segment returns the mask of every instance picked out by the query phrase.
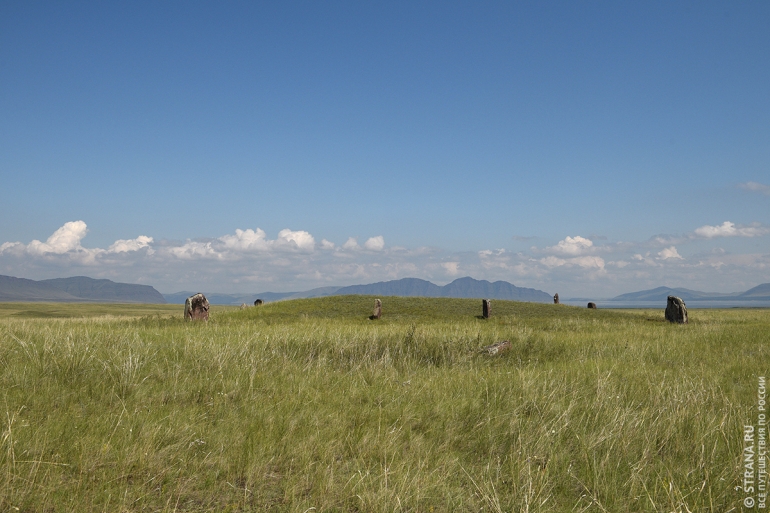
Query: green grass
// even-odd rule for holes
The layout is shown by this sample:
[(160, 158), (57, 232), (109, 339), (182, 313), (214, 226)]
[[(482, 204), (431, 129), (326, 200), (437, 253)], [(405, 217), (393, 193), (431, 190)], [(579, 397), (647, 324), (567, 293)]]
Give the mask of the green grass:
[(97, 303), (52, 303), (38, 302), (34, 303), (11, 302), (7, 303), (0, 303), (0, 319), (8, 317), (17, 318), (64, 318), (62, 319), (89, 317), (137, 317), (149, 315), (168, 316), (183, 313), (183, 305), (127, 304)]
[[(566, 306), (493, 301), (491, 319), (480, 319), (481, 301), (456, 299), (383, 298), (383, 319), (370, 322), (373, 297), (349, 296), (271, 303), (243, 310), (213, 307), (209, 323), (185, 323), (179, 305), (0, 305), (0, 511), (608, 511), (738, 512), (742, 426), (755, 417), (757, 377), (768, 372), (768, 310), (691, 310), (689, 326), (665, 323), (662, 310), (636, 311), (591, 310)], [(510, 339), (513, 350), (493, 357), (479, 353), (480, 347)]]

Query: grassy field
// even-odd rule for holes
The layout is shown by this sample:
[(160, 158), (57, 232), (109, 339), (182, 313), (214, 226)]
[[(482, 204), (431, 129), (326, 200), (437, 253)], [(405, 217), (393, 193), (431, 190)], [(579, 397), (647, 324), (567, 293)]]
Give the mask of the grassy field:
[[(492, 319), (481, 319), (481, 300), (383, 298), (383, 319), (370, 321), (373, 297), (348, 296), (272, 303), (243, 310), (213, 307), (209, 323), (184, 323), (181, 305), (0, 304), (0, 511), (42, 512), (77, 511), (313, 511), (718, 512), (741, 511), (742, 437), (744, 424), (756, 422), (757, 378), (767, 374), (770, 352), (770, 311), (740, 309), (690, 311), (690, 325), (671, 325), (663, 320), (663, 309), (630, 311), (592, 310), (568, 306), (492, 301)], [(502, 340), (511, 340), (512, 350), (494, 357), (479, 352), (482, 347)]]

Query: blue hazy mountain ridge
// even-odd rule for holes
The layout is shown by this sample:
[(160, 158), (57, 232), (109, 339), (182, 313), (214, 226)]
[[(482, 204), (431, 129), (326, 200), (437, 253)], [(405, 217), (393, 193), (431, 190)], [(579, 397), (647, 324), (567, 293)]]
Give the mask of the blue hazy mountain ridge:
[(0, 301), (39, 301), (62, 302), (117, 302), (162, 304), (167, 302), (161, 294), (151, 286), (121, 283), (117, 283), (106, 279), (94, 279), (82, 276), (42, 280), (38, 281), (7, 276), (0, 276)]
[[(268, 302), (282, 300), (353, 294), (391, 296), (413, 296), (500, 299), (537, 302), (551, 302), (551, 295), (537, 289), (517, 287), (505, 281), (492, 282), (463, 277), (441, 287), (423, 279), (407, 278), (364, 285), (341, 287), (322, 287), (306, 291), (284, 292), (263, 292), (252, 294), (233, 294), (205, 293), (212, 304), (229, 305), (245, 303), (251, 304), (258, 298)], [(102, 302), (163, 303), (182, 303), (195, 292), (187, 291), (163, 295), (151, 286), (119, 283), (104, 279), (94, 279), (82, 276), (35, 281), (28, 279), (0, 275), (0, 301)], [(763, 283), (744, 292), (726, 293), (711, 293), (682, 288), (661, 287), (619, 295), (608, 301), (664, 301), (668, 295), (675, 295), (685, 300), (710, 301), (770, 301), (770, 283)]]
[(742, 299), (757, 299), (770, 300), (770, 283), (766, 283), (757, 286), (737, 296)]
[(208, 293), (204, 291), (182, 291), (163, 295), (168, 303), (184, 303), (187, 298), (198, 292), (203, 292), (210, 304), (227, 305), (239, 305), (244, 303), (251, 305), (257, 299), (261, 299), (264, 301), (269, 302), (292, 298), (296, 294), (302, 294), (297, 292), (276, 293), (270, 292), (265, 292), (257, 294), (235, 294), (213, 293)]
[(491, 282), (484, 280), (478, 280), (468, 277), (458, 279), (443, 287), (443, 297), (469, 298), (478, 298), (512, 300), (536, 302), (552, 302), (552, 295), (538, 289), (530, 288), (518, 287), (506, 281), (499, 281)]
[(530, 288), (521, 288), (504, 281), (497, 281), (493, 283), (485, 280), (477, 280), (464, 276), (444, 286), (439, 286), (425, 280), (410, 278), (364, 285), (344, 287), (336, 291), (335, 295), (359, 294), (372, 295), (380, 295), (467, 298), (478, 298), (512, 300), (536, 302), (552, 302), (552, 296), (545, 292)]
[[(538, 302), (552, 302), (552, 295), (536, 289), (517, 287), (505, 281), (490, 282), (485, 280), (476, 280), (466, 276), (442, 287), (425, 280), (414, 278), (406, 278), (369, 284), (340, 287), (323, 287), (307, 291), (282, 293), (264, 292), (253, 294), (232, 294), (204, 293), (211, 304), (229, 305), (245, 303), (250, 305), (257, 297), (267, 302), (280, 300), (319, 297), (334, 295), (370, 295), (393, 296), (470, 298), (499, 299)], [(194, 292), (185, 292), (163, 295), (169, 303), (181, 303)]]
[(42, 283), (29, 279), (0, 275), (0, 301), (28, 301), (32, 302), (39, 301), (73, 302), (78, 300), (78, 298), (68, 293), (49, 284)]
[(691, 300), (703, 301), (758, 300), (770, 300), (770, 283), (765, 283), (757, 286), (744, 292), (728, 293), (718, 293), (697, 291), (684, 288), (659, 287), (654, 289), (640, 291), (623, 294), (610, 299), (609, 301), (665, 301), (668, 295), (676, 296), (686, 301)]
[(115, 302), (128, 302), (162, 304), (167, 302), (163, 296), (153, 286), (114, 282), (107, 279), (94, 279), (83, 276), (42, 280), (39, 282), (58, 289), (78, 298), (98, 301)]

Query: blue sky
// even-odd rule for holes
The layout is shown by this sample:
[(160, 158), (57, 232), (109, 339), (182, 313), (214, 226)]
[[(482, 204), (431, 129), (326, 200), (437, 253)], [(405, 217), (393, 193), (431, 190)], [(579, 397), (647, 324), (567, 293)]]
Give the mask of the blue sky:
[(563, 295), (604, 297), (665, 284), (728, 293), (770, 281), (770, 5), (766, 2), (508, 2), (490, 3), (228, 2), (66, 3), (2, 2), (0, 12), (0, 274), (36, 279), (80, 275), (153, 285), (161, 291), (194, 290), (229, 292), (288, 291), (416, 276), (443, 284), (461, 276), (506, 281)]

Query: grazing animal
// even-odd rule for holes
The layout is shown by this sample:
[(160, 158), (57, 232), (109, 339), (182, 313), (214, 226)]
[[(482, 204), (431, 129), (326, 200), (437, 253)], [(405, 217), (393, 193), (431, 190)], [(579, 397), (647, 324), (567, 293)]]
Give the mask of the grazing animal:
[(263, 304), (263, 300), (262, 299), (258, 299), (254, 301), (254, 306), (259, 306)]
[(209, 303), (204, 294), (198, 293), (187, 298), (185, 305), (184, 316), (185, 320), (202, 320), (207, 321), (209, 316)]
[(688, 322), (688, 316), (685, 303), (681, 298), (674, 296), (667, 296), (667, 305), (665, 311), (665, 319), (670, 322), (674, 323), (687, 324)]
[(592, 309), (597, 309), (597, 305), (593, 302), (589, 302), (587, 306), (587, 308)]

